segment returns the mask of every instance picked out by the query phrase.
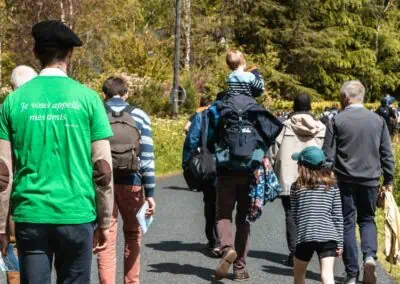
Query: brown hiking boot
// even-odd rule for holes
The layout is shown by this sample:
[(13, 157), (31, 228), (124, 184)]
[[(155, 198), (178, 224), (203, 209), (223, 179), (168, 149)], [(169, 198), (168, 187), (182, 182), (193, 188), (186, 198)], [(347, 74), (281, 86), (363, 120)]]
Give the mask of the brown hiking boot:
[(220, 280), (227, 277), (231, 264), (236, 260), (237, 256), (237, 254), (235, 250), (231, 248), (225, 251), (220, 262), (219, 263), (216, 269), (215, 275), (215, 279)]
[(248, 272), (246, 271), (248, 270), (243, 270), (239, 271), (235, 271), (234, 274), (234, 281), (239, 282), (243, 282), (248, 281), (250, 280), (250, 276)]

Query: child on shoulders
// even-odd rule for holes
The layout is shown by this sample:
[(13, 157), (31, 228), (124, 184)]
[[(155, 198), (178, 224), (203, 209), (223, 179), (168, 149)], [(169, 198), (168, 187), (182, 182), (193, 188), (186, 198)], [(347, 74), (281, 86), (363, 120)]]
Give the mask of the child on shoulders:
[(228, 66), (232, 71), (227, 78), (228, 92), (231, 94), (240, 94), (255, 97), (261, 96), (264, 91), (264, 82), (262, 78), (257, 69), (252, 69), (251, 72), (246, 72), (246, 61), (243, 54), (239, 51), (229, 51), (226, 57), (226, 62)]

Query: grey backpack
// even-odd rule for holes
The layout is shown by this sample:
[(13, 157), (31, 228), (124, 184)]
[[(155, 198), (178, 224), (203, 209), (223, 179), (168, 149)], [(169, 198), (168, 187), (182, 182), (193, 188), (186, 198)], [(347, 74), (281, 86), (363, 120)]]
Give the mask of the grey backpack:
[(109, 106), (105, 104), (107, 114), (114, 136), (109, 139), (111, 148), (114, 175), (130, 175), (138, 171), (140, 167), (140, 162), (139, 158), (140, 150), (140, 133), (136, 123), (131, 114), (135, 107), (129, 105), (120, 111), (115, 111)]

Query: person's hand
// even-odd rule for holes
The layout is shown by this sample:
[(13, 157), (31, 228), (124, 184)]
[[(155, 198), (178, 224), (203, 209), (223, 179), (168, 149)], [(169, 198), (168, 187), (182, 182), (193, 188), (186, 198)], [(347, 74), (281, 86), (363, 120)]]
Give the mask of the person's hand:
[(136, 185), (132, 186), (132, 191), (135, 192), (140, 192), (142, 190), (142, 186), (140, 185)]
[(382, 191), (385, 192), (393, 192), (393, 185), (385, 185), (382, 187)]
[(253, 171), (253, 176), (255, 180), (255, 183), (258, 184), (259, 184), (261, 175), (261, 170), (258, 168)]
[(94, 233), (93, 242), (93, 253), (96, 254), (100, 252), (105, 250), (107, 247), (109, 239), (109, 229), (101, 228), (97, 227)]
[(336, 255), (337, 257), (341, 257), (343, 253), (343, 249), (341, 248), (337, 248), (336, 251)]
[(0, 247), (2, 255), (6, 256), (8, 254), (9, 238), (9, 234), (7, 233), (0, 233)]
[(146, 212), (146, 218), (148, 218), (153, 215), (154, 215), (156, 206), (156, 203), (153, 197), (147, 197), (146, 200), (148, 203), (149, 207)]

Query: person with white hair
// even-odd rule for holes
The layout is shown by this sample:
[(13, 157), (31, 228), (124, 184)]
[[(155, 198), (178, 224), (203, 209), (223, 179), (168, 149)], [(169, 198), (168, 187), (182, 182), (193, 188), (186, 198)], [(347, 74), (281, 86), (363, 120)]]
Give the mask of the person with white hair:
[(363, 283), (370, 284), (377, 283), (376, 275), (377, 231), (376, 225), (374, 220), (380, 182), (380, 178), (383, 172), (383, 190), (392, 191), (395, 166), (390, 137), (387, 125), (384, 119), (376, 114), (364, 108), (363, 102), (365, 93), (365, 89), (362, 83), (358, 81), (350, 81), (343, 84), (340, 90), (340, 98), (343, 111), (338, 114), (328, 124), (323, 149), (329, 161), (333, 164), (333, 168), (336, 175), (341, 194), (344, 224), (344, 245), (343, 260), (345, 265), (346, 275), (344, 283), (349, 284), (357, 283), (360, 272), (358, 260), (358, 254), (356, 234), (356, 221), (359, 225), (361, 238), (361, 249), (363, 254), (364, 266)]
[[(25, 65), (21, 65), (14, 68), (11, 77), (10, 82), (14, 90), (20, 87), (31, 80), (38, 76), (37, 72), (31, 67)], [(20, 283), (20, 275), (18, 271), (11, 271), (6, 273), (7, 279), (7, 284), (15, 284)], [(14, 251), (16, 255), (17, 255), (15, 233), (15, 224), (10, 217), (9, 221), (10, 243), (14, 245)]]
[(24, 65), (18, 65), (12, 72), (10, 81), (13, 88), (15, 90), (39, 75), (37, 73), (32, 67)]

